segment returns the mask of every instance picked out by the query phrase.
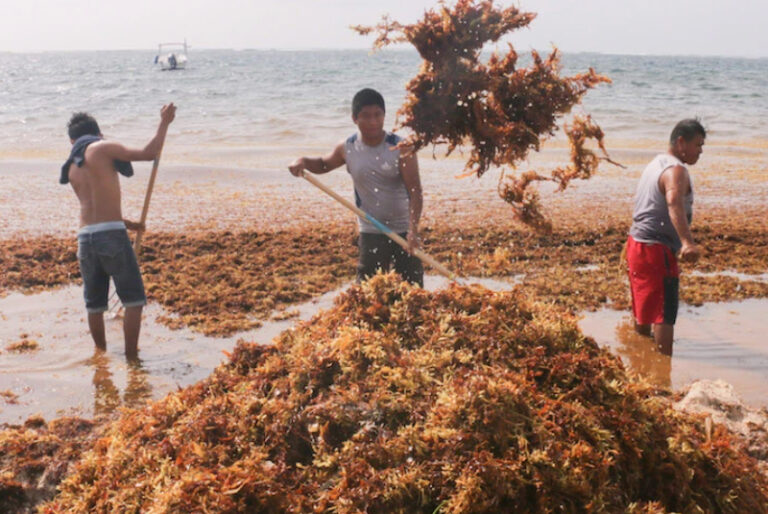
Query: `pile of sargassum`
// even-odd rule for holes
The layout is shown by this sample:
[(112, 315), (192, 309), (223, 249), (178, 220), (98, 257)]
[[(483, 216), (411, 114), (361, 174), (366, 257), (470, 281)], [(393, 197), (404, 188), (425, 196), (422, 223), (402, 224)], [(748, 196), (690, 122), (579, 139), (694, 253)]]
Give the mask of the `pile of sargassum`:
[(730, 435), (717, 427), (708, 439), (701, 420), (675, 412), (658, 390), (628, 378), (619, 361), (580, 333), (573, 318), (559, 310), (531, 302), (519, 292), (494, 293), (476, 286), (455, 286), (432, 294), (382, 275), (341, 295), (333, 309), (281, 335), (274, 346), (240, 343), (228, 364), (220, 366), (208, 379), (139, 410), (129, 410), (103, 432), (60, 487), (60, 494), (42, 508), (46, 512), (524, 512), (626, 511), (631, 512), (765, 512), (768, 508), (768, 483), (751, 458), (738, 451)]

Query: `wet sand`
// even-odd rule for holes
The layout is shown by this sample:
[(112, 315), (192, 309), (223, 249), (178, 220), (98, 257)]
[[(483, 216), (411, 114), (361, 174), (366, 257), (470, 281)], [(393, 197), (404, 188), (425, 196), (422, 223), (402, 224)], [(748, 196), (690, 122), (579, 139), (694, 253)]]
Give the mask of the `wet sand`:
[[(162, 162), (153, 194), (147, 229), (156, 232), (181, 232), (215, 230), (276, 230), (299, 227), (316, 222), (334, 224), (350, 222), (349, 212), (306, 181), (290, 176), (285, 167), (296, 155), (280, 154), (256, 160), (253, 167), (216, 166)], [(78, 205), (70, 187), (57, 184), (60, 163), (52, 161), (1, 161), (0, 169), (0, 239), (42, 235), (73, 236), (78, 226)], [(460, 151), (448, 158), (433, 159), (430, 149), (419, 153), (425, 204), (423, 225), (446, 225), (511, 224), (512, 229), (524, 229), (513, 222), (510, 208), (497, 194), (500, 170), (491, 170), (482, 177), (456, 178), (464, 172)], [(710, 212), (718, 216), (739, 217), (764, 211), (768, 191), (768, 153), (758, 149), (707, 146), (701, 162), (691, 169), (696, 191), (696, 216)], [(603, 163), (597, 175), (588, 181), (573, 181), (567, 190), (555, 194), (553, 184), (541, 184), (540, 190), (545, 210), (557, 224), (576, 220), (586, 214), (594, 218), (629, 219), (636, 182), (644, 166), (658, 151), (651, 149), (628, 148), (612, 150), (611, 157), (625, 165), (626, 170)], [(129, 219), (139, 219), (151, 167), (149, 163), (136, 163), (136, 176), (121, 182), (123, 191), (123, 216)], [(547, 149), (521, 165), (520, 170), (534, 169), (545, 172), (568, 161), (568, 149), (555, 147)], [(352, 200), (351, 180), (343, 168), (319, 177), (326, 184)], [(328, 149), (307, 148), (304, 155), (320, 155)], [(221, 158), (223, 164), (237, 159)]]

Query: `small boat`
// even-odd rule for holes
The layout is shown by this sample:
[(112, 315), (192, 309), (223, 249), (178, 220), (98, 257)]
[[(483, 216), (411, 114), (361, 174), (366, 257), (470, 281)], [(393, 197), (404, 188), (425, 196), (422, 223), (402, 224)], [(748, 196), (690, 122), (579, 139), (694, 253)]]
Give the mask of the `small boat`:
[(184, 69), (188, 61), (187, 54), (188, 46), (186, 40), (182, 43), (160, 43), (158, 46), (158, 53), (155, 58), (155, 64), (159, 64), (163, 71), (177, 70)]

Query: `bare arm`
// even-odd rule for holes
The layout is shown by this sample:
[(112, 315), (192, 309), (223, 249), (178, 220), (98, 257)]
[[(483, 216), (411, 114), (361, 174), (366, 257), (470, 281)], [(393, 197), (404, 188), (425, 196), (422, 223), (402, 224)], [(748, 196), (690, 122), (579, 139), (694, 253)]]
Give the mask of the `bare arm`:
[(408, 237), (409, 247), (411, 251), (420, 246), (419, 237), (419, 224), (423, 206), (423, 193), (420, 179), (418, 163), (416, 153), (409, 149), (403, 149), (400, 154), (399, 165), (400, 173), (409, 196), (409, 224)]
[(665, 171), (660, 178), (660, 187), (665, 196), (671, 221), (682, 243), (680, 254), (682, 260), (694, 262), (699, 258), (702, 250), (695, 244), (685, 212), (684, 200), (690, 188), (690, 183), (687, 174), (682, 166), (677, 165)]
[(315, 158), (301, 157), (292, 163), (289, 167), (289, 171), (295, 176), (300, 176), (305, 170), (315, 174), (323, 174), (331, 171), (345, 164), (344, 149), (344, 143), (339, 143), (331, 153), (323, 157)]
[(128, 230), (145, 232), (144, 231), (146, 230), (145, 225), (139, 222), (135, 222), (124, 218), (123, 221), (125, 223), (126, 227)]
[(104, 151), (109, 158), (124, 161), (150, 161), (157, 158), (163, 145), (167, 133), (168, 127), (175, 117), (176, 108), (173, 103), (162, 106), (161, 113), (161, 120), (155, 135), (143, 149), (127, 148), (119, 143), (106, 141), (101, 146), (102, 151)]

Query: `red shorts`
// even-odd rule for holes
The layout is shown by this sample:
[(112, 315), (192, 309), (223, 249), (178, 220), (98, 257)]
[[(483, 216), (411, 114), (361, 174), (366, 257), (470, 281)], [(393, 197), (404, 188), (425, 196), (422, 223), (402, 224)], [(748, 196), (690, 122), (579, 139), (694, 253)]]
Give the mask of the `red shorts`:
[(670, 248), (665, 245), (657, 243), (645, 243), (637, 242), (629, 235), (627, 243), (627, 259), (634, 317), (638, 325), (663, 324), (674, 325), (676, 320), (679, 301), (679, 270), (676, 258)]

